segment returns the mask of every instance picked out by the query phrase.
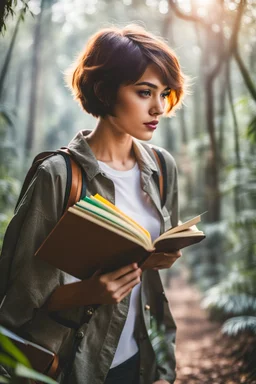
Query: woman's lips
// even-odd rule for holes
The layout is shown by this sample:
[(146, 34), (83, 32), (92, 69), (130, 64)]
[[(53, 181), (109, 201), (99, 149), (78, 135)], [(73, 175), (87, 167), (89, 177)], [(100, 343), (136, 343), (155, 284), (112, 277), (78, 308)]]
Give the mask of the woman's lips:
[(153, 122), (145, 123), (143, 124), (146, 125), (149, 129), (154, 130), (157, 128), (158, 121), (151, 121)]

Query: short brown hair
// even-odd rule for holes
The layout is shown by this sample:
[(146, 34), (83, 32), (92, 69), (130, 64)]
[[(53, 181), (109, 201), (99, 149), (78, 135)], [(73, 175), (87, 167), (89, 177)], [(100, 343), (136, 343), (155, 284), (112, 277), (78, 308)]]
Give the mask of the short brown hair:
[(78, 100), (84, 110), (96, 117), (103, 117), (109, 114), (113, 114), (113, 108), (115, 104), (118, 88), (123, 84), (133, 84), (140, 78), (149, 64), (155, 64), (159, 69), (166, 84), (171, 90), (170, 95), (167, 100), (167, 105), (166, 114), (172, 112), (180, 106), (184, 95), (185, 77), (182, 72), (177, 57), (164, 41), (156, 37), (138, 25), (129, 25), (122, 29), (115, 27), (103, 29), (98, 32), (90, 38), (85, 48), (80, 55), (71, 70), (68, 71), (66, 79), (73, 92), (75, 100)]

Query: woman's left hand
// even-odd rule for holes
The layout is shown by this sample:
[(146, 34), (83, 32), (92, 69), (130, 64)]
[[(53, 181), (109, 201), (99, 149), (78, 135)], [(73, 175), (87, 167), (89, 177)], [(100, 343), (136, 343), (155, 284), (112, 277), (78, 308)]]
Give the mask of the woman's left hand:
[(157, 270), (170, 268), (173, 264), (182, 254), (180, 250), (170, 253), (152, 253), (145, 261), (140, 267), (142, 270), (149, 269)]

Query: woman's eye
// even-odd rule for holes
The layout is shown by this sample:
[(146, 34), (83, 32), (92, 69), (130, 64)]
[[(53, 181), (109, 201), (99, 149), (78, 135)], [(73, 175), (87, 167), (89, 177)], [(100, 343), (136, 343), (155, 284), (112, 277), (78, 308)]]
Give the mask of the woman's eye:
[(163, 93), (162, 96), (164, 99), (166, 98), (170, 95), (170, 91)]
[(149, 97), (151, 95), (151, 91), (149, 90), (142, 90), (138, 92), (140, 96), (145, 97)]

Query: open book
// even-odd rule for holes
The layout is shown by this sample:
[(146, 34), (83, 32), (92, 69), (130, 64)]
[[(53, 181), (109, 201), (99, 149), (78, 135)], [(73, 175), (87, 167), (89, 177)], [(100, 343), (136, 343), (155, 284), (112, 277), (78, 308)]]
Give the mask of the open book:
[(86, 197), (73, 206), (69, 208), (40, 247), (36, 253), (37, 256), (58, 268), (78, 278), (83, 279), (92, 275), (98, 269), (109, 271), (134, 262), (142, 264), (152, 252), (171, 252), (201, 241), (205, 237), (204, 233), (196, 228), (192, 229), (189, 228), (200, 222), (200, 215), (188, 221), (165, 232), (152, 242), (149, 232), (107, 200), (98, 194), (94, 196)]

